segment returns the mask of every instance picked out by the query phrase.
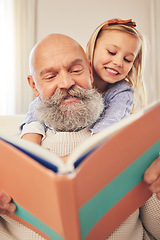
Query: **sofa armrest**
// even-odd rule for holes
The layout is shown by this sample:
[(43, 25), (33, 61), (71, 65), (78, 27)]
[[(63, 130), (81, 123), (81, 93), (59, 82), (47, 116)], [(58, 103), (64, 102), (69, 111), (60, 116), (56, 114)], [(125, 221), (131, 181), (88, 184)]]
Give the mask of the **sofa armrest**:
[(19, 132), (19, 127), (23, 121), (25, 117), (25, 115), (7, 115), (3, 116), (0, 116), (0, 134), (5, 134), (9, 136), (13, 136), (18, 134)]

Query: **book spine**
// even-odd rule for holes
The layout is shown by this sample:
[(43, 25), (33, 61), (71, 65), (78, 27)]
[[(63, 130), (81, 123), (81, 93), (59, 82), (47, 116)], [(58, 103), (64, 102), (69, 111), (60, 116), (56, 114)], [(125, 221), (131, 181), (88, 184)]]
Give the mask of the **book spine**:
[(77, 204), (76, 199), (76, 193), (74, 183), (74, 178), (70, 178), (69, 176), (65, 175), (60, 175), (59, 178), (57, 186), (58, 195), (60, 208), (61, 214), (61, 218), (63, 226), (63, 231), (64, 229), (63, 235), (65, 240), (81, 240), (80, 228), (79, 221)]

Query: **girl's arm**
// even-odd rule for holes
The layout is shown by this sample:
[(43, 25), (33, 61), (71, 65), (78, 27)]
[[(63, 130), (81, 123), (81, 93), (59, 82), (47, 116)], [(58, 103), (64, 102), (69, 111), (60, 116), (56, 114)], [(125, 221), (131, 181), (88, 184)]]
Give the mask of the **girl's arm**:
[(92, 133), (96, 133), (106, 128), (119, 121), (123, 118), (129, 115), (132, 110), (133, 106), (134, 96), (134, 92), (132, 88), (126, 82), (122, 81), (114, 84), (109, 88), (104, 97), (104, 102), (105, 108), (101, 116), (97, 122), (96, 122), (91, 130)]
[(42, 137), (44, 137), (40, 134), (36, 133), (27, 133), (25, 134), (21, 137), (21, 138), (28, 141), (35, 143), (39, 145), (41, 145)]
[(38, 120), (35, 113), (36, 111), (36, 105), (41, 101), (40, 98), (36, 98), (30, 105), (29, 110), (26, 116), (24, 121), (21, 125), (20, 128), (21, 134), (21, 138), (32, 142), (37, 144), (40, 145), (41, 143), (42, 138), (45, 136), (46, 129), (47, 127), (39, 121)]

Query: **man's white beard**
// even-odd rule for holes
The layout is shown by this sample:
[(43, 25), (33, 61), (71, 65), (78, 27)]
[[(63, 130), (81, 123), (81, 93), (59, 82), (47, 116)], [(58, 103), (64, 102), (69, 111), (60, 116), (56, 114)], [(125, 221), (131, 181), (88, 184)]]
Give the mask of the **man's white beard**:
[[(69, 132), (75, 131), (87, 126), (90, 126), (97, 121), (104, 108), (103, 100), (101, 94), (95, 89), (85, 89), (81, 87), (77, 86), (73, 86), (68, 90), (62, 89), (55, 92), (53, 96), (44, 101), (39, 102), (36, 108), (36, 114), (39, 120), (45, 123), (45, 125), (58, 131)], [(71, 102), (62, 101), (70, 96), (77, 97), (77, 101)]]

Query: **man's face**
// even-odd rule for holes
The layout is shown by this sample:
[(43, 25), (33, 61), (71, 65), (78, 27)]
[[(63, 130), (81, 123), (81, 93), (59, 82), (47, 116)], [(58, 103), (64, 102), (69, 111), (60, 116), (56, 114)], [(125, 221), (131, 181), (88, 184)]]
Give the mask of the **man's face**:
[[(93, 80), (91, 72), (91, 67), (85, 57), (84, 53), (81, 48), (69, 41), (62, 42), (57, 40), (56, 42), (49, 41), (41, 46), (36, 54), (36, 56), (33, 67), (34, 69), (33, 79), (30, 77), (29, 81), (30, 85), (33, 80), (35, 84), (32, 88), (34, 89), (34, 93), (36, 97), (40, 95), (41, 99), (43, 100), (47, 99), (53, 95), (57, 89), (68, 89), (73, 86), (77, 85), (86, 89), (91, 89)], [(63, 101), (69, 104), (77, 101), (76, 97), (68, 95)]]

